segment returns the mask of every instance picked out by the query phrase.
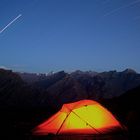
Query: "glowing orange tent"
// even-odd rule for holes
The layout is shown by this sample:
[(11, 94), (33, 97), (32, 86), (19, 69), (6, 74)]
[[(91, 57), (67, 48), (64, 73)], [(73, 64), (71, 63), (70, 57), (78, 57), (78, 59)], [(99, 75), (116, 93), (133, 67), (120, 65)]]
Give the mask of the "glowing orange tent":
[(58, 112), (46, 121), (38, 126), (37, 127), (34, 132), (34, 134), (42, 135), (53, 134), (60, 134), (58, 135), (65, 134), (99, 134), (106, 133), (114, 128), (122, 128), (120, 124), (110, 112), (101, 105), (95, 101), (89, 100), (82, 100), (77, 102), (68, 104), (64, 104), (60, 111)]

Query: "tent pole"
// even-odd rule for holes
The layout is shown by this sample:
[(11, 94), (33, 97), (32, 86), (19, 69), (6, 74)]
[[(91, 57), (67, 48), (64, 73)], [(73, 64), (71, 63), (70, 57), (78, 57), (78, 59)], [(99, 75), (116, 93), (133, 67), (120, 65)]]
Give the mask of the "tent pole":
[(72, 114), (73, 113), (83, 121), (87, 124), (97, 132), (100, 134), (103, 134), (101, 132), (94, 128), (94, 127), (84, 120), (78, 115), (73, 111), (71, 109)]
[(58, 130), (56, 134), (57, 135), (60, 131), (63, 125), (71, 112), (70, 113), (69, 112), (61, 125)]

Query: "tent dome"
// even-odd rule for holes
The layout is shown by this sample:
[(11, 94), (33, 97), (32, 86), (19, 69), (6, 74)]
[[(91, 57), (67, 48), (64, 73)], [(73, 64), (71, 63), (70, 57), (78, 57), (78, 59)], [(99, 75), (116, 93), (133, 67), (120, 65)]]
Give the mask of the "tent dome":
[(114, 128), (117, 128), (122, 129), (122, 127), (118, 120), (105, 108), (102, 105), (95, 101), (89, 100), (82, 100), (80, 101), (63, 105), (60, 111), (59, 111), (47, 120), (35, 128), (34, 134), (41, 135), (54, 134), (58, 135), (75, 134), (104, 134), (109, 132), (110, 131), (114, 130)]

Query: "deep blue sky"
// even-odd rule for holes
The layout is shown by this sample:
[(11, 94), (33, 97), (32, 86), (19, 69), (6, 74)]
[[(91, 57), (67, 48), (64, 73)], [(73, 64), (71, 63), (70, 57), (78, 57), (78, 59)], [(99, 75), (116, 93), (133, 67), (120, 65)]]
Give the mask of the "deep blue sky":
[(22, 14), (22, 16), (4, 31), (0, 35), (0, 67), (4, 67), (11, 68), (16, 71), (37, 72), (48, 72), (52, 70), (55, 71), (63, 70), (70, 71), (78, 69), (83, 70), (93, 70), (97, 71), (114, 70), (123, 70), (128, 67), (140, 72), (140, 0), (0, 0), (0, 30), (20, 14)]

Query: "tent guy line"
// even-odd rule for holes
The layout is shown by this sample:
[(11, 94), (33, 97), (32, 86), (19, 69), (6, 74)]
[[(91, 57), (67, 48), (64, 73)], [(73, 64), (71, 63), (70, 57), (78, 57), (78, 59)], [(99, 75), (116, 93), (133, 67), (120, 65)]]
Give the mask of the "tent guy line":
[(2, 29), (0, 30), (0, 34), (4, 31), (12, 24), (22, 16), (22, 14), (20, 14), (16, 17), (9, 23)]

